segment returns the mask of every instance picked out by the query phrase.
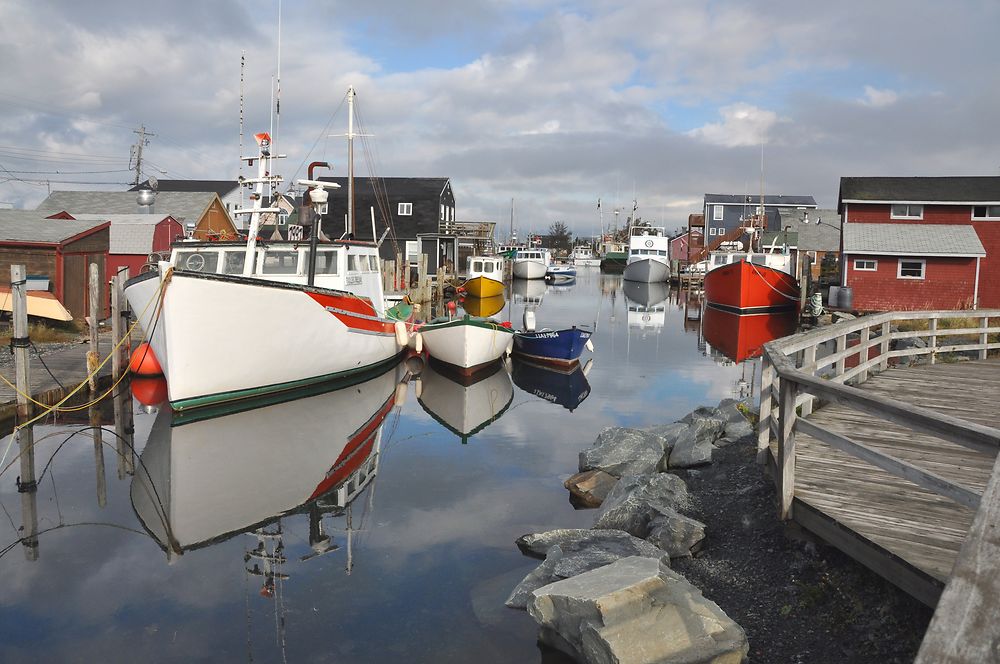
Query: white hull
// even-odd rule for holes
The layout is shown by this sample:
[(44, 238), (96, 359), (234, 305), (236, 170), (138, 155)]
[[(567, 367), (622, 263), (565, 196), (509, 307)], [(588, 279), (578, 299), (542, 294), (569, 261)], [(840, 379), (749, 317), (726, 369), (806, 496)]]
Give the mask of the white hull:
[(513, 267), (513, 275), (518, 278), (527, 279), (543, 279), (548, 271), (548, 265), (544, 263), (530, 260), (515, 260)]
[(172, 426), (169, 408), (159, 411), (140, 459), (142, 472), (136, 472), (131, 485), (132, 504), (143, 524), (163, 547), (175, 551), (196, 547), (251, 528), (294, 510), (307, 502), (338, 487), (339, 480), (371, 456), (366, 482), (374, 471), (382, 422), (391, 408), (402, 364), (380, 375), (346, 389), (212, 419)]
[(469, 385), (458, 382), (436, 369), (432, 363), (426, 366), (420, 375), (421, 385), (420, 404), (439, 421), (463, 439), (481, 430), (500, 416), (512, 402), (513, 386), (510, 375), (504, 366), (499, 366), (495, 372)]
[[(402, 350), (395, 337), (391, 322), (374, 319), (372, 307), (356, 296), (247, 279), (231, 280), (173, 271), (167, 283), (157, 319), (155, 306), (145, 307), (159, 285), (159, 276), (128, 284), (124, 293), (134, 312), (145, 312), (139, 319), (167, 379), (169, 399), (175, 410), (207, 403), (242, 398), (253, 390), (268, 392), (294, 388), (301, 381), (319, 381), (358, 371), (389, 360)], [(348, 307), (365, 312), (362, 316), (352, 316), (327, 310), (328, 305), (343, 312)]]
[(644, 283), (652, 283), (665, 282), (669, 280), (670, 273), (670, 269), (667, 263), (651, 258), (642, 258), (628, 263), (623, 273), (623, 278), (628, 281)]
[(575, 266), (582, 267), (599, 267), (602, 261), (598, 258), (575, 258), (573, 262)]
[(513, 343), (513, 334), (509, 329), (493, 324), (485, 324), (481, 322), (464, 322), (459, 319), (453, 322), (436, 325), (432, 323), (424, 326), (420, 330), (424, 345), (431, 357), (463, 369), (470, 369), (495, 361), (508, 352)]

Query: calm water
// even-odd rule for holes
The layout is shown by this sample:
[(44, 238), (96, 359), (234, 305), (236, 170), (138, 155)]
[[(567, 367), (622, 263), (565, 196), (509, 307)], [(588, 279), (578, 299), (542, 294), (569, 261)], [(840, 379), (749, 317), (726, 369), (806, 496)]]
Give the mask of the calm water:
[(473, 385), (463, 385), (431, 365), (414, 381), (404, 365), (352, 387), (275, 406), (171, 426), (170, 415), (134, 405), (136, 472), (120, 478), (112, 424), (106, 419), (102, 460), (107, 487), (100, 491), (94, 443), (86, 416), (36, 428), (37, 504), (39, 535), (35, 561), (21, 543), (22, 497), (15, 486), (16, 462), (0, 476), (1, 520), (0, 661), (510, 662), (539, 660), (535, 624), (525, 613), (502, 606), (509, 591), (538, 562), (522, 556), (513, 543), (520, 534), (560, 527), (590, 527), (594, 512), (573, 510), (561, 482), (577, 470), (577, 456), (605, 425), (641, 426), (672, 421), (699, 405), (748, 393), (756, 362), (735, 363), (715, 348), (723, 348), (738, 359), (747, 334), (732, 320), (704, 320), (698, 303), (664, 287), (623, 284), (621, 278), (585, 268), (571, 287), (519, 282), (498, 317), (510, 318), (518, 328), (525, 306), (536, 306), (538, 327), (596, 323), (593, 360), (586, 372), (563, 375), (514, 362)]

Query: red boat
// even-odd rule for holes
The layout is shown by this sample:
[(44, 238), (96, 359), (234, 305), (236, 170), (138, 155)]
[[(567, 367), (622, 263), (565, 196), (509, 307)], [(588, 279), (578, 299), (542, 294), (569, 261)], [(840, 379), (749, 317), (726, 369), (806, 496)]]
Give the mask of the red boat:
[(740, 315), (709, 306), (704, 310), (703, 323), (703, 334), (706, 342), (736, 363), (759, 356), (763, 345), (768, 342), (794, 333), (797, 326), (797, 312), (791, 310), (778, 313)]
[(765, 313), (795, 309), (799, 303), (799, 283), (790, 273), (790, 257), (785, 254), (774, 253), (730, 254), (712, 254), (710, 267), (704, 278), (704, 292), (707, 303), (720, 309), (736, 313)]

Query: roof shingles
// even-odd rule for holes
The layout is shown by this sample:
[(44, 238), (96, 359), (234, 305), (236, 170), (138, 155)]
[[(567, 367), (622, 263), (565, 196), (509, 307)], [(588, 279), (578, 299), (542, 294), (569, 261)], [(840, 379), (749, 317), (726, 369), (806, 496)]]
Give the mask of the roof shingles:
[(974, 228), (970, 225), (855, 223), (844, 224), (844, 254), (898, 255), (905, 256), (941, 256), (968, 257), (985, 256), (986, 252)]

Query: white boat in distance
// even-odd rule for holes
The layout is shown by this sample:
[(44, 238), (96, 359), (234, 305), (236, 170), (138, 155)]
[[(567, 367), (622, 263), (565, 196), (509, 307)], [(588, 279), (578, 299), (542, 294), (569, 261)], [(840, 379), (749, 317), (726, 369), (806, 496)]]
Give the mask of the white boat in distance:
[(572, 256), (573, 264), (579, 267), (599, 267), (601, 263), (600, 258), (595, 255), (592, 249), (589, 245), (577, 245), (574, 249)]
[(630, 233), (629, 246), (629, 253), (626, 266), (623, 274), (624, 280), (643, 283), (656, 283), (669, 281), (670, 271), (668, 254), (669, 246), (669, 240), (666, 236), (662, 227), (638, 226), (633, 226)]
[[(234, 212), (251, 216), (247, 243), (175, 243), (169, 260), (158, 263), (157, 270), (141, 274), (125, 283), (124, 292), (166, 377), (171, 408), (179, 410), (297, 389), (317, 383), (342, 379), (392, 362), (408, 341), (405, 327), (398, 334), (396, 321), (386, 318), (377, 244), (370, 242), (349, 241), (319, 242), (313, 259), (307, 242), (270, 242), (257, 246), (257, 236), (265, 213), (275, 218), (290, 211), (286, 206), (262, 207), (265, 182), (276, 200), (284, 200), (274, 191), (283, 178), (273, 174), (269, 134), (256, 134), (260, 155), (245, 160), (258, 162), (258, 178), (244, 179), (244, 184), (255, 184), (254, 207)], [(353, 113), (353, 87), (348, 91), (349, 113)]]
[(513, 276), (522, 279), (544, 279), (551, 263), (551, 253), (546, 249), (519, 249), (516, 254), (513, 263)]

